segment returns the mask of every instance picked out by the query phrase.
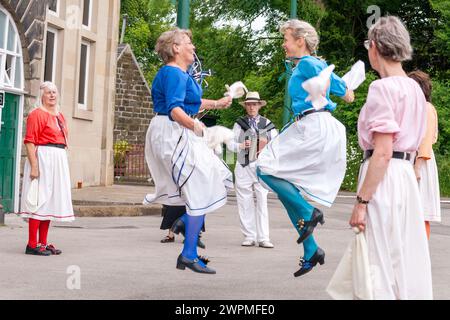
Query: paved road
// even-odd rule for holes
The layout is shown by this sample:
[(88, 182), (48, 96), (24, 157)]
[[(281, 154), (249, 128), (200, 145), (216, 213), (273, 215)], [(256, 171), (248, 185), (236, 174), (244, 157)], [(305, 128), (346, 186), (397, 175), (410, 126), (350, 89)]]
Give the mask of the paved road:
[[(54, 224), (50, 231), (50, 239), (64, 251), (61, 256), (39, 257), (23, 254), (27, 237), (27, 224), (12, 214), (6, 217), (7, 226), (0, 229), (0, 299), (228, 299), (330, 299), (324, 290), (352, 235), (347, 225), (352, 199), (340, 197), (332, 209), (324, 209), (327, 223), (317, 229), (315, 234), (319, 244), (326, 252), (326, 264), (316, 268), (304, 277), (294, 278), (292, 273), (297, 270), (298, 259), (301, 253), (300, 247), (295, 242), (296, 234), (277, 200), (269, 200), (271, 238), (275, 245), (274, 249), (240, 247), (241, 237), (235, 202), (232, 197), (228, 204), (213, 214), (208, 215), (204, 237), (207, 248), (199, 253), (209, 255), (212, 260), (211, 266), (217, 270), (217, 275), (196, 274), (188, 270), (182, 271), (175, 269), (176, 258), (182, 247), (180, 237), (175, 243), (167, 244), (158, 243), (166, 233), (158, 228), (162, 219), (158, 216), (98, 218), (79, 218), (72, 224)], [(436, 299), (450, 299), (450, 245), (450, 204), (445, 204), (443, 208), (444, 219), (442, 224), (432, 226), (432, 236), (430, 242), (433, 271), (434, 294)]]

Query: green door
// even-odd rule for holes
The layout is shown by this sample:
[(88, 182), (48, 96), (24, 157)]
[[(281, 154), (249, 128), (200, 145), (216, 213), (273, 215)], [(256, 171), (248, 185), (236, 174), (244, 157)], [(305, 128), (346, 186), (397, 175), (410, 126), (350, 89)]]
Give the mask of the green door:
[(19, 103), (20, 97), (9, 93), (5, 93), (5, 98), (4, 105), (1, 111), (2, 113), (0, 126), (0, 197), (4, 212), (13, 212), (14, 206), (15, 176), (16, 150), (16, 146), (15, 144), (18, 128)]

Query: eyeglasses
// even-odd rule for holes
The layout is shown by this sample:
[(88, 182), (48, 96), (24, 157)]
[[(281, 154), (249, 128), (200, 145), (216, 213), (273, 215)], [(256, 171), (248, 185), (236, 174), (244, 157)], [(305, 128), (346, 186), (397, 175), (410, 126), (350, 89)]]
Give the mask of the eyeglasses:
[(365, 40), (364, 42), (364, 46), (368, 51), (370, 47), (370, 40)]

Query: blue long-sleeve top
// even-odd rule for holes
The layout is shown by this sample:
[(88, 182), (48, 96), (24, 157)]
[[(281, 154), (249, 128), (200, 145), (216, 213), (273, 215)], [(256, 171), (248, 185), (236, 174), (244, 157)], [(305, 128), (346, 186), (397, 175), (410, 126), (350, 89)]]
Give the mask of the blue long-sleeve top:
[[(292, 101), (292, 108), (295, 115), (296, 115), (306, 110), (313, 108), (311, 101), (304, 101), (309, 94), (302, 87), (303, 82), (313, 77), (318, 76), (321, 71), (327, 67), (327, 63), (318, 58), (311, 56), (303, 56), (294, 70), (288, 84), (288, 91)], [(330, 80), (330, 85), (327, 89), (326, 94), (326, 98), (328, 101), (328, 105), (324, 108), (332, 111), (335, 109), (337, 104), (332, 101), (329, 96), (330, 92), (335, 95), (341, 97), (346, 94), (346, 84), (341, 78), (332, 72)]]
[(180, 107), (189, 115), (197, 114), (201, 105), (202, 89), (200, 85), (186, 72), (177, 67), (164, 65), (157, 73), (152, 83), (152, 95), (154, 112), (161, 114), (167, 114), (172, 121), (170, 113), (176, 107)]

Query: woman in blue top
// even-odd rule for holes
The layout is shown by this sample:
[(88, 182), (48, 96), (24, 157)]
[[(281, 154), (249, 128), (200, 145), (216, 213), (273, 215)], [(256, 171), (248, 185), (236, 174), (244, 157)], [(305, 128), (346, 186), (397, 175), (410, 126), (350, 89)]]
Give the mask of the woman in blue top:
[(350, 102), (354, 99), (352, 91), (346, 89), (344, 81), (333, 73), (330, 78), (329, 86), (324, 94), (329, 103), (322, 110), (315, 110), (310, 101), (304, 101), (308, 94), (302, 87), (303, 82), (317, 75), (328, 66), (324, 61), (313, 55), (316, 51), (319, 41), (316, 30), (307, 22), (294, 19), (285, 23), (280, 30), (284, 35), (284, 41), (283, 45), (287, 58), (292, 59), (296, 65), (294, 69), (288, 86), (289, 94), (292, 99), (292, 107), (296, 120), (267, 145), (260, 155), (257, 162), (257, 168), (259, 178), (278, 195), (299, 235), (298, 244), (303, 243), (304, 255), (300, 260), (300, 269), (293, 275), (297, 277), (308, 272), (318, 263), (323, 264), (325, 253), (315, 242), (312, 233), (317, 223), (324, 223), (323, 213), (304, 200), (303, 196), (325, 206), (330, 207), (336, 196), (344, 177), (346, 166), (346, 140), (345, 127), (330, 114), (337, 106), (329, 97), (330, 93), (342, 97), (345, 101)]
[(204, 125), (191, 117), (203, 109), (218, 109), (225, 108), (231, 105), (231, 98), (227, 97), (217, 100), (202, 99), (202, 88), (187, 72), (188, 68), (194, 61), (194, 52), (195, 48), (191, 41), (192, 36), (190, 31), (177, 28), (163, 33), (158, 39), (156, 46), (156, 51), (165, 64), (158, 72), (152, 84), (152, 97), (156, 115), (152, 120), (147, 131), (145, 149), (146, 160), (155, 184), (155, 193), (146, 195), (144, 205), (152, 202), (175, 206), (182, 205), (187, 207), (187, 214), (181, 216), (185, 226), (185, 240), (183, 250), (177, 261), (177, 268), (183, 270), (187, 267), (196, 272), (203, 273), (216, 273), (213, 269), (206, 267), (205, 263), (198, 258), (197, 247), (198, 236), (203, 225), (205, 214), (217, 209), (225, 204), (227, 197), (226, 187), (233, 187), (232, 175), (225, 163), (219, 159), (207, 145), (203, 137)]

